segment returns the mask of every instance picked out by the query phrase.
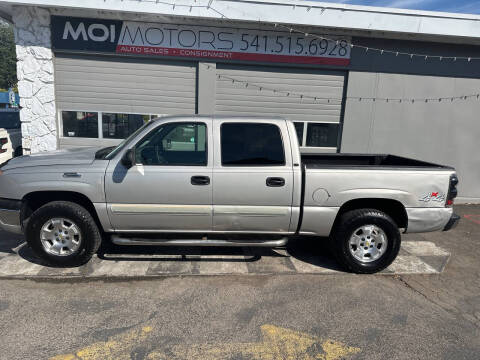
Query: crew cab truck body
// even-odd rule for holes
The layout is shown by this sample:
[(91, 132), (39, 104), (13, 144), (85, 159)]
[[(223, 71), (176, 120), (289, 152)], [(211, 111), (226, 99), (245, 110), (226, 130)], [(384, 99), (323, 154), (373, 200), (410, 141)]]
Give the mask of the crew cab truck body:
[(132, 245), (168, 245), (283, 246), (291, 236), (328, 237), (337, 258), (348, 270), (361, 273), (372, 273), (387, 267), (395, 259), (400, 247), (400, 232), (423, 232), (447, 230), (455, 226), (459, 218), (453, 214), (452, 206), (458, 181), (452, 168), (389, 155), (301, 154), (293, 122), (275, 118), (188, 116), (163, 117), (146, 124), (115, 148), (67, 150), (36, 154), (13, 159), (0, 170), (0, 223), (5, 230), (25, 234), (28, 243), (38, 255), (52, 264), (74, 265), (88, 261), (97, 250), (103, 238), (110, 238), (115, 244)]

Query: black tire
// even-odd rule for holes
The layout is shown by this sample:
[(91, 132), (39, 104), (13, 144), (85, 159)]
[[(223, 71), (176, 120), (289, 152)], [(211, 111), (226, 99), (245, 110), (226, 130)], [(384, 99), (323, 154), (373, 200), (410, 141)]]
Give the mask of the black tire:
[[(374, 209), (361, 209), (350, 211), (342, 214), (330, 240), (332, 250), (338, 262), (348, 271), (361, 274), (370, 274), (378, 272), (389, 266), (395, 259), (399, 252), (401, 244), (401, 236), (397, 225), (393, 219), (384, 212)], [(359, 261), (351, 254), (349, 241), (355, 230), (364, 225), (374, 225), (380, 228), (385, 234), (388, 240), (387, 247), (381, 257), (374, 261), (370, 262)]]
[[(97, 252), (101, 244), (102, 237), (97, 225), (91, 214), (83, 207), (75, 203), (64, 201), (55, 201), (46, 204), (38, 209), (29, 217), (25, 231), (27, 243), (38, 256), (49, 264), (55, 266), (61, 266), (70, 267), (79, 266), (89, 261), (93, 255)], [(80, 231), (81, 236), (80, 245), (76, 251), (68, 255), (55, 255), (47, 252), (40, 239), (40, 233), (43, 226), (49, 220), (55, 218), (65, 218), (70, 220), (76, 224)]]

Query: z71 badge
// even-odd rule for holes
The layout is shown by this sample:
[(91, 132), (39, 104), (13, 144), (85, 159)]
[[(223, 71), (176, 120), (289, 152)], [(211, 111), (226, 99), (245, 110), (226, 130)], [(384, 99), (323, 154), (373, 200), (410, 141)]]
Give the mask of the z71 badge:
[(419, 198), (419, 201), (426, 202), (434, 201), (437, 202), (444, 202), (446, 198), (445, 194), (438, 192), (432, 192), (430, 193), (425, 195)]

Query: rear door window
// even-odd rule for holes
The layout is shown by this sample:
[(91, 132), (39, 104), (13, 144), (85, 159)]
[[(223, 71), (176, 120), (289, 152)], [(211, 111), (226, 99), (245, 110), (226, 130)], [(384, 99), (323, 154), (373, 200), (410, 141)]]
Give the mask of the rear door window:
[(221, 125), (221, 154), (223, 166), (280, 166), (285, 165), (285, 159), (283, 143), (279, 127), (273, 124), (257, 123), (225, 123)]

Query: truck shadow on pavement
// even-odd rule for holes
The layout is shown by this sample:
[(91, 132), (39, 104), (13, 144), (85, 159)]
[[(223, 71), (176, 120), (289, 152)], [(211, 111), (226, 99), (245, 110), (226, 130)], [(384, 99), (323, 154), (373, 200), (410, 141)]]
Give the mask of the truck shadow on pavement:
[(12, 254), (16, 254), (18, 249), (25, 241), (22, 235), (17, 235), (1, 231), (0, 232), (0, 256), (2, 256)]
[(293, 262), (320, 268), (337, 271), (343, 271), (334, 259), (327, 246), (327, 238), (302, 238), (300, 239), (291, 239), (286, 246), (275, 248), (249, 247), (195, 247), (155, 246), (120, 246), (109, 243), (104, 244), (97, 255), (100, 259), (107, 261), (147, 261), (180, 262), (185, 261), (231, 263), (248, 263), (248, 267), (257, 267), (260, 273), (264, 267), (271, 269), (284, 267), (296, 270)]

